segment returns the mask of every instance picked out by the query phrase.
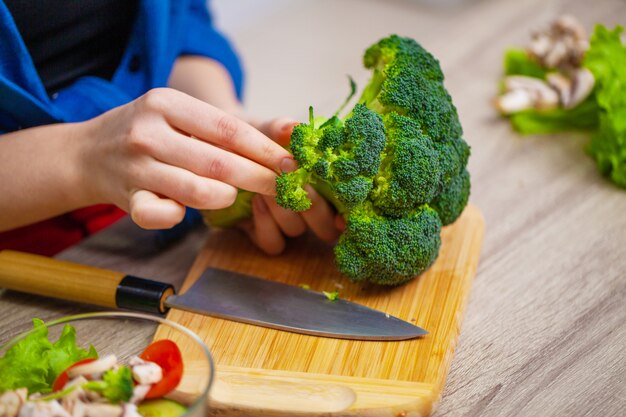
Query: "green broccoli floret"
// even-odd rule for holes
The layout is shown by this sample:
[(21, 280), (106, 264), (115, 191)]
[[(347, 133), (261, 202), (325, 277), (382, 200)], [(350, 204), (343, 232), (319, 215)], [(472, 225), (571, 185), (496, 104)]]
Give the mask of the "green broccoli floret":
[[(297, 125), (292, 134), (289, 149), (300, 166), (295, 172), (281, 174), (277, 180), (277, 203), (296, 212), (308, 209), (311, 203), (304, 187), (310, 185), (335, 206), (346, 219), (346, 228), (335, 248), (336, 263), (340, 271), (355, 281), (365, 280), (380, 284), (397, 285), (414, 277), (429, 267), (439, 254), (441, 226), (456, 221), (468, 201), (470, 181), (466, 167), (470, 150), (463, 138), (457, 112), (443, 84), (443, 76), (438, 61), (414, 40), (393, 35), (368, 48), (363, 59), (365, 67), (373, 70), (373, 75), (352, 110), (342, 119), (338, 113), (317, 125), (311, 109), (309, 123)], [(351, 97), (355, 88), (351, 80)]]
[(397, 285), (412, 278), (429, 267), (437, 257), (440, 245), (441, 220), (435, 211), (427, 205), (422, 205), (401, 217), (388, 217), (377, 213), (371, 205), (365, 204), (346, 215), (346, 228), (334, 250), (339, 270), (354, 281), (366, 280), (385, 285)]
[(366, 200), (373, 186), (373, 178), (378, 172), (381, 162), (381, 154), (385, 147), (386, 137), (382, 116), (361, 104), (357, 104), (348, 118), (343, 122), (335, 117), (324, 123), (318, 130), (314, 128), (312, 115), (310, 124), (299, 124), (294, 130), (289, 147), (300, 167), (296, 171), (280, 175), (277, 180), (277, 202), (282, 206), (295, 211), (303, 211), (311, 206), (303, 186), (307, 184), (324, 189), (324, 195), (343, 210), (357, 206)]
[(464, 169), (462, 173), (457, 176), (450, 182), (449, 186), (438, 195), (435, 199), (430, 202), (430, 206), (438, 213), (443, 225), (447, 225), (453, 223), (460, 215), (468, 202), (470, 191), (470, 179), (469, 172)]
[(400, 216), (418, 206), (429, 202), (438, 194), (441, 187), (441, 173), (439, 155), (431, 139), (423, 134), (419, 126), (413, 119), (393, 113), (386, 114), (385, 120), (388, 142), (381, 169), (374, 179), (375, 186), (371, 198), (375, 207), (379, 208), (385, 215)]
[(129, 401), (133, 394), (133, 379), (131, 369), (127, 366), (122, 366), (116, 369), (111, 369), (104, 372), (102, 376), (102, 380), (90, 381), (81, 386), (84, 390), (97, 392), (105, 398), (111, 403), (115, 404), (127, 402)]

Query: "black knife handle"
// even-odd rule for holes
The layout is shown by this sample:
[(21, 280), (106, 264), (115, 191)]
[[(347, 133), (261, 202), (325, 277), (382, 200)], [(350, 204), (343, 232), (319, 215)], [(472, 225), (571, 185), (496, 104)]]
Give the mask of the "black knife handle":
[(168, 309), (164, 301), (170, 296), (174, 294), (174, 289), (172, 285), (130, 275), (127, 275), (123, 277), (118, 286), (115, 294), (116, 304), (119, 308), (158, 314), (164, 314)]

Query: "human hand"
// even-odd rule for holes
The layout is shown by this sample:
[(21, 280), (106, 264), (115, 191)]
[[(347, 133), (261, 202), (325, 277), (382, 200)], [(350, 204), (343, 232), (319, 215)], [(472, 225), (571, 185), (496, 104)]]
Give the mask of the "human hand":
[[(297, 213), (279, 206), (273, 196), (263, 195), (256, 195), (252, 202), (253, 214), (252, 219), (242, 222), (240, 226), (260, 249), (269, 254), (279, 254), (285, 249), (287, 237), (296, 237), (303, 234), (309, 229), (322, 240), (329, 242), (335, 242), (345, 226), (342, 217), (311, 187), (307, 185), (306, 189), (312, 201), (311, 208), (305, 212)], [(289, 119), (281, 118), (263, 122), (250, 120), (250, 123), (267, 136), (283, 146), (288, 144), (292, 130), (297, 123)]]
[(173, 89), (154, 89), (136, 100), (84, 123), (81, 158), (84, 175), (82, 187), (88, 195), (90, 203), (112, 203), (129, 212), (133, 221), (143, 228), (152, 229), (169, 228), (180, 222), (184, 216), (186, 206), (201, 209), (216, 209), (228, 207), (233, 203), (239, 188), (270, 196), (275, 195), (275, 180), (277, 173), (295, 169), (296, 163), (286, 150), (244, 121), (213, 106)]

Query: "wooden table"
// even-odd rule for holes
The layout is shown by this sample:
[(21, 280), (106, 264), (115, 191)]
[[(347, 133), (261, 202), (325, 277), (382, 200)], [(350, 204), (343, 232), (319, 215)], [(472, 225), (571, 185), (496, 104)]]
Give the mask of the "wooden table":
[[(458, 107), (471, 150), (472, 201), (484, 211), (487, 227), (482, 257), (444, 397), (435, 416), (614, 416), (626, 414), (626, 193), (597, 175), (593, 161), (582, 152), (586, 137), (580, 134), (520, 138), (489, 106), (501, 71), (502, 52), (507, 46), (524, 44), (530, 32), (566, 11), (580, 18), (589, 29), (595, 21), (611, 25), (626, 23), (626, 2), (619, 0), (595, 0), (453, 1), (447, 6), (435, 6), (436, 1), (353, 1), (268, 2), (261, 8), (254, 2), (231, 2), (217, 1), (218, 14), (245, 58), (249, 70), (247, 100), (251, 112), (264, 116), (287, 114), (304, 119), (309, 103), (321, 114), (331, 114), (347, 92), (345, 73), (351, 73), (362, 86), (368, 77), (360, 65), (361, 51), (370, 43), (391, 32), (413, 36), (439, 57), (447, 77), (446, 83)], [(108, 230), (63, 253), (59, 257), (180, 284), (207, 234), (201, 228), (164, 252), (150, 250), (151, 232), (142, 232), (125, 219)], [(5, 338), (32, 317), (47, 319), (93, 309), (9, 292), (0, 296), (0, 340)], [(242, 16), (241, 8), (251, 10)]]

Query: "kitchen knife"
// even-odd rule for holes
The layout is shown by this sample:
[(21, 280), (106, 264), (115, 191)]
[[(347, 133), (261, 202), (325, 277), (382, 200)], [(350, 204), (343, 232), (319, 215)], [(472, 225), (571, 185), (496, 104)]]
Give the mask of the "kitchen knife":
[(361, 340), (401, 340), (414, 338), (428, 334), (424, 329), (379, 311), (340, 299), (332, 301), (320, 293), (281, 283), (224, 270), (209, 268), (199, 278), (183, 295), (176, 295), (172, 285), (112, 271), (15, 251), (5, 250), (0, 252), (0, 287), (18, 291), (106, 307), (127, 309), (162, 314), (171, 307), (220, 318), (293, 332), (328, 337)]

